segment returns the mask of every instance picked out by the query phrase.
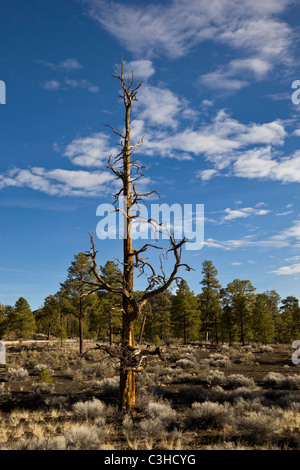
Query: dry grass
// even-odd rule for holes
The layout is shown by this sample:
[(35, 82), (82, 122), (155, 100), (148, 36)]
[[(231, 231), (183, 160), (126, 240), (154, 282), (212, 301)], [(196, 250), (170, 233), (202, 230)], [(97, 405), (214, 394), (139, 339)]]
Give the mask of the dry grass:
[[(300, 441), (297, 437), (300, 426), (300, 378), (297, 367), (290, 362), (291, 350), (286, 346), (265, 346), (249, 345), (243, 348), (237, 345), (214, 348), (207, 344), (203, 348), (196, 345), (187, 347), (173, 346), (165, 351), (166, 363), (161, 363), (154, 359), (142, 374), (137, 375), (136, 412), (123, 416), (118, 412), (117, 405), (119, 382), (117, 366), (100, 351), (91, 351), (82, 358), (78, 354), (77, 342), (65, 342), (63, 346), (56, 342), (21, 344), (17, 343), (7, 347), (7, 367), (0, 369), (0, 449), (27, 450), (90, 450), (101, 449), (120, 450), (163, 449), (170, 450), (201, 449), (205, 450), (300, 449)], [(46, 369), (51, 377), (52, 383), (37, 383), (38, 375)], [(93, 342), (86, 344), (86, 350), (93, 346)]]

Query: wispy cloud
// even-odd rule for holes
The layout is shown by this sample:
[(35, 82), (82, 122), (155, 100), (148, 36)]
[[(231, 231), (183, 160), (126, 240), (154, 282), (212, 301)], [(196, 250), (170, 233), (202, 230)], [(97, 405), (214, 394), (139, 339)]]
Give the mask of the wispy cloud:
[[(84, 0), (89, 15), (111, 34), (115, 37), (130, 51), (141, 56), (154, 56), (162, 53), (170, 57), (179, 57), (187, 53), (192, 47), (204, 41), (209, 40), (226, 43), (236, 48), (245, 49), (252, 52), (262, 51), (264, 56), (272, 57), (286, 54), (288, 48), (291, 44), (291, 31), (286, 23), (275, 19), (275, 15), (283, 12), (292, 2), (291, 0), (272, 0), (268, 2), (259, 2), (255, 0), (248, 0), (241, 2), (237, 0), (185, 0), (184, 9), (180, 0), (174, 0), (165, 4), (127, 4), (104, 0)], [(132, 25), (128, 35), (128, 24)]]
[[(246, 236), (239, 239), (233, 239), (220, 241), (212, 238), (208, 238), (203, 245), (210, 248), (218, 248), (226, 250), (232, 250), (244, 248), (274, 249), (286, 248), (292, 246), (295, 248), (300, 246), (300, 220), (295, 220), (291, 226), (281, 231), (276, 235), (271, 236), (264, 239), (258, 239), (254, 236)], [(289, 271), (288, 266), (272, 272), (279, 274), (283, 274), (287, 271)], [(291, 265), (295, 267), (299, 265), (298, 263)], [(296, 260), (296, 258), (292, 258), (291, 260)]]
[(290, 246), (288, 242), (284, 240), (279, 240), (271, 238), (264, 240), (252, 240), (245, 237), (240, 239), (233, 239), (222, 241), (211, 238), (205, 239), (204, 246), (211, 248), (220, 248), (226, 250), (232, 250), (244, 248), (253, 248), (268, 249), (272, 249), (276, 248), (277, 249), (286, 247)]
[(210, 88), (217, 90), (236, 91), (241, 89), (248, 85), (250, 81), (264, 79), (272, 67), (268, 61), (257, 57), (245, 59), (237, 59), (233, 60), (226, 65), (219, 68), (215, 71), (203, 75), (199, 78), (199, 82)]
[[(195, 125), (183, 127), (181, 121), (181, 129), (177, 130), (177, 126), (183, 114), (188, 115), (188, 111), (192, 111), (187, 103), (183, 104), (171, 95), (166, 101), (170, 105), (165, 107), (157, 105), (158, 119), (169, 118), (170, 127), (177, 132), (162, 129), (166, 124), (159, 129), (148, 128), (144, 142), (143, 151), (150, 155), (160, 153), (161, 156), (169, 156), (173, 157), (183, 152), (195, 156), (204, 156), (207, 161), (213, 163), (213, 168), (209, 168), (210, 172), (199, 170), (196, 176), (207, 180), (218, 174), (221, 169), (228, 168), (237, 159), (238, 152), (251, 146), (268, 144), (277, 145), (283, 145), (287, 134), (283, 124), (280, 120), (262, 124), (252, 123), (244, 124), (233, 118), (224, 110), (219, 110), (210, 122), (204, 122), (199, 125)], [(152, 117), (148, 106), (142, 115)]]
[(44, 65), (49, 68), (53, 70), (63, 70), (69, 72), (75, 70), (82, 69), (83, 67), (78, 61), (77, 59), (73, 58), (69, 58), (64, 60), (57, 63), (50, 62), (48, 61), (42, 60), (36, 61), (39, 63)]
[(267, 214), (271, 211), (265, 209), (261, 209), (253, 207), (244, 207), (246, 208), (234, 209), (226, 208), (224, 212), (225, 212), (225, 214), (221, 219), (221, 223), (227, 222), (242, 218), (242, 219), (247, 218), (251, 216), (262, 216)]
[(72, 170), (57, 169), (49, 170), (39, 167), (34, 167), (26, 170), (16, 168), (12, 170), (6, 175), (0, 175), (0, 190), (7, 187), (26, 187), (46, 194), (52, 196), (71, 196), (94, 197), (101, 194), (104, 194), (107, 190), (108, 185), (113, 186), (113, 175), (107, 171), (95, 171), (91, 172), (80, 170), (76, 171)]
[(56, 91), (60, 90), (63, 91), (79, 89), (85, 89), (90, 92), (94, 93), (98, 93), (100, 89), (98, 86), (94, 85), (87, 80), (85, 79), (76, 80), (74, 79), (66, 79), (62, 80), (46, 80), (46, 81), (42, 83), (42, 88), (43, 88), (50, 91)]
[(273, 273), (277, 275), (292, 275), (299, 274), (300, 272), (300, 263), (296, 263), (291, 265), (283, 266), (276, 270), (270, 272)]
[[(164, 55), (172, 59), (186, 55), (199, 44), (208, 41), (230, 47), (235, 54), (240, 54), (240, 58), (236, 58), (201, 76), (198, 82), (219, 91), (237, 91), (254, 81), (266, 79), (277, 65), (294, 68), (293, 57), (295, 33), (291, 27), (278, 16), (285, 11), (293, 4), (293, 0), (271, 0), (267, 2), (260, 2), (256, 0), (200, 0), (186, 0), (183, 7), (179, 0), (173, 0), (166, 3), (133, 4), (104, 0), (81, 0), (90, 16), (122, 44), (122, 46), (139, 58), (151, 58)], [(128, 24), (132, 25), (128, 35)]]

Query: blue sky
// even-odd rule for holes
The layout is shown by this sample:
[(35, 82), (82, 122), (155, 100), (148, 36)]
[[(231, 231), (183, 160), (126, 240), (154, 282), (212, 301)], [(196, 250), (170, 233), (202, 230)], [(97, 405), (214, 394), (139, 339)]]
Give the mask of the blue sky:
[[(46, 295), (56, 293), (76, 252), (90, 250), (89, 232), (95, 232), (99, 219), (95, 211), (100, 204), (112, 202), (116, 184), (106, 167), (108, 155), (118, 150), (116, 137), (105, 124), (122, 130), (123, 114), (118, 81), (112, 77), (112, 68), (119, 68), (122, 53), (126, 70), (133, 70), (137, 81), (144, 80), (133, 113), (133, 139), (144, 136), (144, 143), (135, 155), (145, 166), (145, 188), (158, 190), (161, 196), (160, 203), (205, 204), (205, 243), (201, 250), (183, 251), (183, 260), (195, 270), (181, 273), (195, 293), (200, 292), (202, 260), (211, 259), (218, 270), (220, 282), (224, 287), (235, 278), (251, 280), (258, 292), (275, 289), (283, 299), (288, 295), (299, 297), (300, 269), (300, 105), (292, 102), (292, 83), (299, 78), (300, 2), (285, 0), (243, 0), (194, 0), (180, 1), (30, 0), (12, 0), (1, 6), (0, 42), (1, 46), (0, 79), (6, 83), (6, 104), (0, 106), (0, 303), (13, 305), (20, 296), (26, 297), (33, 310), (42, 305)], [(96, 240), (99, 266), (121, 255), (122, 242), (117, 240)], [(142, 288), (140, 280), (135, 286)]]

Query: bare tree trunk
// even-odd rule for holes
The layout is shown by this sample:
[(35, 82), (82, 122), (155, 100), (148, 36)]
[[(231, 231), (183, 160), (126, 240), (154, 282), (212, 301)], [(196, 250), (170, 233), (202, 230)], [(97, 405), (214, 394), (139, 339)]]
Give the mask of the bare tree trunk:
[(109, 323), (109, 343), (111, 347), (113, 343), (113, 331), (112, 318), (110, 314)]
[(146, 319), (146, 315), (144, 315), (143, 318), (141, 328), (140, 330), (139, 341), (137, 342), (141, 343), (144, 330)]
[(51, 334), (51, 322), (49, 321), (48, 325), (47, 340), (50, 340)]
[[(129, 78), (126, 86), (123, 75), (123, 60), (122, 63), (121, 74), (115, 71), (115, 77), (119, 79), (123, 92), (123, 99), (126, 111), (125, 118), (125, 131), (122, 135), (111, 126), (112, 130), (122, 139), (121, 145), (122, 149), (112, 163), (110, 157), (108, 161), (109, 167), (116, 177), (122, 181), (122, 188), (115, 196), (116, 203), (119, 199), (122, 192), (124, 206), (123, 210), (125, 230), (123, 244), (123, 280), (122, 287), (114, 287), (106, 282), (99, 273), (96, 258), (96, 251), (92, 234), (91, 239), (92, 248), (89, 253), (93, 264), (93, 270), (97, 283), (90, 283), (93, 288), (92, 293), (100, 288), (122, 296), (123, 316), (123, 324), (121, 346), (121, 351), (117, 352), (111, 348), (105, 348), (108, 354), (120, 358), (120, 394), (119, 407), (122, 411), (135, 407), (135, 372), (140, 372), (145, 367), (139, 360), (136, 367), (132, 361), (134, 354), (134, 322), (138, 319), (143, 307), (150, 298), (163, 292), (169, 288), (173, 281), (177, 280), (178, 269), (183, 266), (190, 270), (188, 266), (181, 263), (181, 252), (183, 244), (188, 240), (184, 239), (177, 243), (173, 234), (169, 235), (171, 247), (166, 253), (172, 252), (175, 258), (175, 263), (171, 274), (167, 278), (163, 270), (161, 274), (157, 275), (151, 263), (140, 258), (140, 254), (144, 253), (148, 247), (158, 248), (150, 244), (146, 244), (138, 250), (133, 248), (132, 237), (132, 222), (133, 218), (132, 211), (133, 206), (156, 191), (152, 191), (145, 194), (140, 194), (136, 191), (135, 182), (144, 175), (140, 172), (141, 166), (134, 160), (130, 160), (133, 149), (141, 145), (142, 141), (134, 145), (130, 145), (130, 113), (133, 102), (136, 101), (136, 95), (141, 83), (137, 87), (133, 88), (134, 77)], [(145, 290), (141, 299), (135, 298), (133, 278), (134, 269), (139, 269), (140, 275), (145, 273), (146, 268), (150, 270), (151, 275), (148, 279), (148, 286)], [(148, 350), (146, 355), (161, 353), (157, 350), (150, 354)], [(155, 222), (151, 219), (143, 222), (151, 223)], [(134, 170), (136, 174), (134, 178), (131, 177)]]
[[(119, 408), (125, 411), (135, 406), (135, 372), (127, 369), (126, 365), (128, 358), (125, 352), (124, 356), (121, 360), (120, 373), (120, 385)], [(128, 346), (134, 349), (134, 344), (133, 323), (127, 321), (128, 317), (124, 314), (123, 321), (123, 327), (122, 342), (124, 349), (128, 351)]]
[(83, 352), (83, 313), (82, 300), (80, 297), (79, 304), (80, 308), (79, 309), (79, 318), (78, 316), (79, 322), (79, 338), (80, 343), (79, 347), (81, 356)]
[[(133, 274), (134, 255), (132, 241), (132, 208), (130, 154), (130, 113), (132, 101), (126, 93), (124, 97), (124, 102), (126, 110), (125, 121), (125, 138), (122, 152), (123, 156), (123, 172), (124, 176), (123, 185), (123, 194), (125, 206), (124, 211), (126, 216), (124, 224), (126, 230), (123, 248), (123, 278), (125, 291), (132, 293), (134, 289)], [(120, 371), (120, 408), (125, 409), (131, 408), (135, 406), (135, 372), (126, 370), (122, 360)], [(134, 348), (134, 329), (133, 320), (135, 317), (132, 305), (127, 296), (123, 294), (123, 324), (122, 345), (125, 351), (129, 347)]]

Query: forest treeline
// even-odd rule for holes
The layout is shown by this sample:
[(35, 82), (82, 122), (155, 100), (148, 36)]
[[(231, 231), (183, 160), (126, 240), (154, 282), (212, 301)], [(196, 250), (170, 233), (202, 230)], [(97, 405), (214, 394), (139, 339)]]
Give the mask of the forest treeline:
[[(168, 341), (174, 338), (181, 338), (185, 344), (191, 341), (208, 341), (216, 343), (250, 342), (269, 343), (291, 343), (300, 337), (300, 309), (298, 299), (291, 295), (282, 300), (275, 290), (257, 293), (255, 288), (249, 280), (235, 279), (225, 287), (221, 286), (218, 280), (218, 273), (211, 260), (205, 260), (202, 264), (202, 275), (199, 281), (200, 293), (196, 294), (191, 290), (185, 280), (181, 280), (175, 293), (166, 291), (150, 299), (135, 325), (135, 334), (137, 342), (143, 339), (158, 344), (163, 340)], [(93, 293), (92, 285), (94, 281), (90, 259), (81, 251), (74, 258), (69, 268), (66, 280), (60, 284), (61, 288), (56, 294), (47, 296), (42, 307), (33, 313), (28, 303), (23, 297), (19, 298), (14, 306), (0, 304), (0, 339), (29, 339), (36, 333), (58, 338), (79, 337), (81, 351), (84, 338), (107, 339), (111, 344), (120, 338), (122, 325), (122, 296), (102, 290)], [(99, 269), (103, 279), (112, 286), (119, 287), (122, 283), (122, 273), (115, 262), (109, 261)]]

